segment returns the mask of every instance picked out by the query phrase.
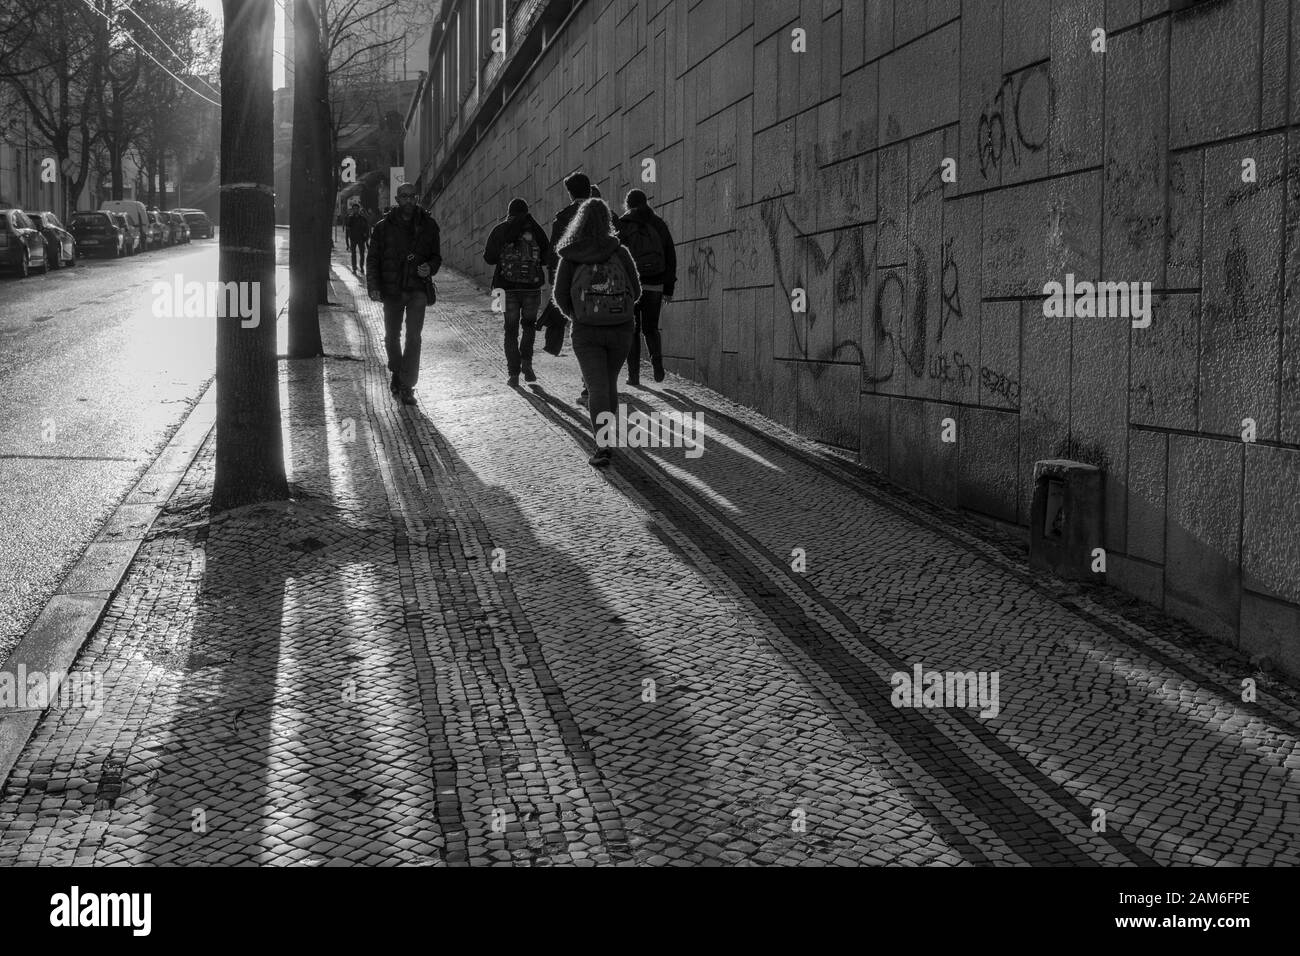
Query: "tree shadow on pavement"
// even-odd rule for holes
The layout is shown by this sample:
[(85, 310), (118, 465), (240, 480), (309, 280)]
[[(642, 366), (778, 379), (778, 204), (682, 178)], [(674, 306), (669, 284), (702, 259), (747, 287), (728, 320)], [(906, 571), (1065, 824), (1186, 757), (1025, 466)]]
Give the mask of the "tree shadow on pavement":
[(365, 481), (375, 479), (362, 444), (334, 419), (326, 386), (326, 361), (286, 363), (286, 456), (296, 499), (237, 509), (210, 521), (188, 652), (167, 727), (160, 728), (151, 771), (134, 794), (148, 811), (141, 848), (150, 863), (428, 862), (437, 854), (437, 836), (427, 821), (433, 802), (432, 784), (417, 785), (405, 776), (412, 767), (428, 772), (429, 763), (414, 677), (393, 637), (402, 631), (400, 603), (393, 608), (384, 587), (385, 564), (392, 566), (390, 523), (382, 498), (368, 502)]
[[(488, 479), (479, 474), (425, 413), (413, 410), (401, 414), (428, 502), (426, 540), (446, 575), (436, 594), (445, 615), (457, 621), (443, 630), (448, 645), (441, 650), (462, 678), (466, 695), (480, 700), (449, 717), (448, 736), (464, 743), (457, 751), (456, 781), (463, 793), (468, 778), (473, 801), (462, 800), (471, 859), (502, 846), (514, 862), (570, 862), (574, 847), (593, 849), (593, 832), (601, 835), (588, 859), (599, 863), (631, 859), (642, 828), (663, 834), (665, 818), (676, 818), (675, 845), (701, 845), (714, 829), (700, 819), (709, 814), (712, 757), (695, 733), (686, 700), (692, 677), (654, 654), (645, 635), (603, 596), (621, 585), (601, 574), (601, 555), (616, 543), (598, 536), (554, 546), (554, 526), (541, 532), (534, 523), (547, 515), (524, 511), (525, 485), (538, 479), (537, 463), (511, 462)], [(486, 825), (494, 808), (505, 810), (506, 832), (497, 836)], [(554, 504), (577, 506), (557, 489)], [(712, 858), (708, 849), (693, 854), (698, 863)], [(496, 559), (505, 560), (504, 570), (492, 571)], [(474, 776), (488, 777), (476, 792)]]

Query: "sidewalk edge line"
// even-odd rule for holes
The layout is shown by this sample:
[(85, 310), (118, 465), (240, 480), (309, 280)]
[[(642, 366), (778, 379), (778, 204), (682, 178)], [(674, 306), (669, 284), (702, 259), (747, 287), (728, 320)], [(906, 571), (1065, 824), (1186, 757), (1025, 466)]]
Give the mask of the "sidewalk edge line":
[[(21, 663), (36, 662), (45, 670), (68, 672), (102, 619), (144, 541), (215, 426), (215, 375), (177, 426), (174, 433), (103, 524), (96, 536), (84, 546), (82, 553), (3, 664), (0, 670), (11, 671)], [(0, 713), (0, 790), (7, 783), (15, 764), (46, 712), (52, 707), (40, 709), (6, 709)], [(126, 536), (106, 533), (127, 509), (139, 509), (143, 504), (149, 515), (147, 524)], [(110, 567), (90, 559), (94, 553), (122, 544)], [(72, 587), (70, 582), (98, 578), (96, 587)], [(61, 624), (60, 617), (73, 619)], [(156, 494), (147, 490), (158, 487)]]

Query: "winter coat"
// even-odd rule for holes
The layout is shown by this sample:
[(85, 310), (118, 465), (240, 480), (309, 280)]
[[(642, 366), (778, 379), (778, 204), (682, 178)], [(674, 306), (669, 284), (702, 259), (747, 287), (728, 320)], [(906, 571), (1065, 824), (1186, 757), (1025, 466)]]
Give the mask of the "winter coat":
[(583, 200), (574, 200), (557, 214), (553, 221), (549, 238), (549, 244), (552, 251), (548, 264), (548, 268), (552, 282), (555, 277), (555, 271), (559, 264), (556, 247), (576, 213)]
[(358, 209), (348, 215), (345, 226), (347, 239), (353, 244), (359, 244), (368, 240), (371, 231), (369, 219)]
[(642, 290), (635, 262), (626, 247), (620, 244), (615, 236), (583, 237), (556, 249), (560, 261), (553, 288), (553, 301), (566, 317), (576, 322), (571, 288), (577, 264), (602, 262), (616, 254), (628, 275), (632, 288), (632, 297), (634, 302), (640, 298)]
[[(545, 280), (545, 274), (554, 254), (544, 229), (529, 213), (519, 217), (508, 218), (496, 225), (489, 236), (484, 254), (484, 261), (496, 267), (492, 280), (492, 287), (512, 291), (533, 291), (540, 289)], [(504, 281), (499, 264), (503, 246), (515, 240), (526, 231), (530, 229), (539, 248), (542, 271), (537, 283), (529, 285)]]
[[(419, 265), (427, 263), (430, 267), (430, 277), (438, 272), (441, 264), (439, 227), (431, 215), (417, 205), (410, 223), (403, 222), (399, 209), (394, 209), (376, 223), (371, 234), (366, 264), (366, 282), (369, 291), (378, 291), (383, 299), (399, 299), (406, 292), (424, 290), (424, 281), (416, 272)], [(411, 255), (415, 258), (408, 264), (407, 255)]]
[(658, 233), (663, 246), (666, 267), (662, 273), (640, 275), (640, 281), (647, 285), (663, 285), (663, 295), (670, 297), (674, 295), (677, 265), (674, 244), (671, 234), (665, 222), (646, 205), (632, 209), (618, 220), (618, 223), (638, 221), (647, 223)]

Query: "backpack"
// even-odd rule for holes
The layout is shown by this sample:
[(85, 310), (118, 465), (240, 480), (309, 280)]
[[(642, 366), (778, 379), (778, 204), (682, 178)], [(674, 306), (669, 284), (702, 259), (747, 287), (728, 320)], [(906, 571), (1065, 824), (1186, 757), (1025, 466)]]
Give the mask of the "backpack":
[(652, 223), (639, 219), (626, 218), (619, 220), (617, 226), (620, 240), (629, 250), (641, 276), (658, 276), (663, 274), (667, 267), (663, 243), (658, 231)]
[(530, 228), (524, 230), (516, 240), (503, 244), (499, 263), (500, 273), (502, 281), (516, 286), (541, 287), (543, 279), (540, 247)]
[(606, 261), (594, 263), (578, 263), (571, 286), (575, 322), (597, 325), (611, 325), (631, 321), (634, 316), (634, 301), (631, 282), (616, 250)]

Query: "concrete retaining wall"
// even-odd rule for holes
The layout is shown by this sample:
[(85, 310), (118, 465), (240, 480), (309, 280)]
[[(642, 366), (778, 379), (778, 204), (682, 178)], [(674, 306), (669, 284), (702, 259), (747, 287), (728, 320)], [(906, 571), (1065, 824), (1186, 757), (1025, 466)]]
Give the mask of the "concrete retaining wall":
[[(1007, 522), (1027, 524), (1034, 460), (1068, 456), (1105, 469), (1104, 541), (1110, 582), (1300, 674), (1300, 4), (1275, 0), (933, 0), (586, 0), (436, 202), (447, 262), (488, 281), (481, 245), (513, 195), (525, 196), (547, 220), (565, 201), (562, 177), (583, 167), (610, 199), (640, 185), (644, 159), (656, 161), (657, 182), (643, 185), (679, 240), (680, 284), (663, 326), (669, 366), (822, 441), (858, 452), (863, 463), (933, 498)], [(1139, 330), (1123, 318), (1044, 318), (1043, 286), (1066, 276), (1153, 284), (1153, 322)], [(807, 290), (807, 313), (791, 312), (793, 290)], [(957, 423), (957, 442), (940, 441), (945, 418)], [(956, 182), (944, 182), (943, 159), (956, 160)], [(1242, 441), (1243, 419), (1255, 421), (1255, 442)], [(794, 52), (795, 29), (805, 31), (807, 52)], [(1254, 161), (1254, 182), (1242, 182), (1246, 159)], [(1105, 53), (1095, 51), (1097, 28), (1105, 30)]]

